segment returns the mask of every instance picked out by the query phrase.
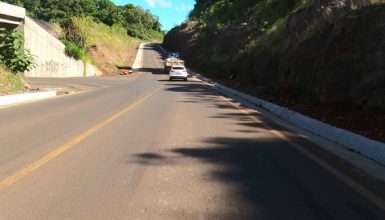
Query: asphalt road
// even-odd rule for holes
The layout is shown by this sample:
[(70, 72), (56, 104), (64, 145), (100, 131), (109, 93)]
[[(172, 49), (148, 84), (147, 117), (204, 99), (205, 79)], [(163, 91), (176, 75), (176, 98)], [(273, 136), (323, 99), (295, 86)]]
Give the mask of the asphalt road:
[(144, 66), (140, 75), (127, 77), (52, 79), (29, 79), (35, 84), (62, 84), (78, 86), (86, 91), (57, 98), (0, 109), (0, 219), (229, 219), (378, 219), (385, 219), (384, 211), (371, 201), (309, 157), (294, 148), (290, 141), (305, 149), (313, 145), (297, 135), (275, 125), (259, 113), (239, 108), (200, 82), (167, 81), (168, 76), (161, 73), (161, 55), (151, 46), (146, 46), (144, 53)]

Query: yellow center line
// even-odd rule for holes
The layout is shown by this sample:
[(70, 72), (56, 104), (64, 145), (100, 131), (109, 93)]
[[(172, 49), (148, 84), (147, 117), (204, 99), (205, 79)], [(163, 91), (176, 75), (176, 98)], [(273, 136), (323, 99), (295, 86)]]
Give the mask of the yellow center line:
[(154, 91), (117, 113), (106, 119), (90, 129), (82, 133), (61, 146), (57, 148), (53, 151), (47, 154), (41, 158), (19, 170), (13, 174), (0, 181), (0, 191), (1, 191), (12, 185), (30, 174), (36, 170), (57, 157), (68, 150), (72, 148), (77, 144), (84, 140), (100, 129), (104, 127), (119, 118), (132, 109), (159, 91), (161, 86)]
[[(385, 210), (385, 201), (381, 198), (354, 180), (350, 177), (330, 165), (319, 157), (304, 148), (300, 145), (296, 143), (292, 140), (286, 135), (284, 133), (270, 127), (269, 125), (265, 124), (269, 131), (271, 132), (279, 138), (292, 146), (296, 150), (322, 167), (328, 171), (340, 180), (352, 188), (357, 192), (370, 201), (378, 206), (380, 209)], [(236, 109), (241, 112), (255, 122), (262, 122), (249, 112), (257, 112), (259, 111), (244, 108), (239, 105), (234, 103), (228, 99), (222, 96), (219, 96), (220, 98), (228, 103)]]

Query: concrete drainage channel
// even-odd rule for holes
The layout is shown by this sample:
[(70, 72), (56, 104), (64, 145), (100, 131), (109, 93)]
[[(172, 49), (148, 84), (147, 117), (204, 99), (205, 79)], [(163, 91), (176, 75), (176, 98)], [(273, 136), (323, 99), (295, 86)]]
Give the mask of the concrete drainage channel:
[(268, 111), (281, 119), (290, 123), (296, 126), (344, 147), (349, 150), (356, 152), (385, 166), (385, 144), (377, 141), (372, 140), (343, 129), (339, 128), (333, 126), (288, 109), (247, 94), (238, 91), (210, 81), (211, 80), (191, 71), (191, 73), (201, 80), (207, 83), (216, 90), (225, 95), (236, 98)]
[(143, 53), (144, 45), (145, 47), (146, 43), (141, 43), (139, 46), (137, 54), (133, 65), (132, 66), (132, 71), (136, 72), (139, 71), (142, 66), (143, 58)]
[[(249, 103), (258, 108), (261, 108), (271, 113), (284, 121), (296, 126), (318, 136), (322, 137), (347, 149), (358, 153), (383, 165), (385, 165), (385, 144), (377, 141), (372, 140), (343, 129), (338, 128), (299, 113), (255, 97), (213, 82), (209, 79), (204, 77), (199, 74), (189, 70), (189, 73), (198, 79), (207, 83), (207, 84), (226, 96), (233, 97), (245, 102)], [(159, 46), (159, 50), (166, 55), (166, 50)]]
[(348, 149), (361, 154), (385, 166), (385, 144), (359, 135), (349, 131), (327, 124), (286, 108), (246, 94), (219, 84), (213, 83), (208, 79), (198, 74), (192, 73), (199, 79), (206, 82), (210, 82), (209, 84), (214, 88), (223, 94), (238, 98), (258, 107), (267, 110), (285, 121), (297, 126), (314, 134), (327, 139)]

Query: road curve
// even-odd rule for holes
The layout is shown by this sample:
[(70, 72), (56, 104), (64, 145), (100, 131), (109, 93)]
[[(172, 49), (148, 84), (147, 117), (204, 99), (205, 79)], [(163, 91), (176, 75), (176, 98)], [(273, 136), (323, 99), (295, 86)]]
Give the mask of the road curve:
[[(168, 76), (162, 73), (162, 58), (153, 45), (149, 43), (144, 49), (144, 65), (140, 75), (129, 77), (51, 79), (30, 79), (33, 83), (75, 85), (83, 87), (87, 91), (62, 97), (0, 109), (0, 219), (229, 219), (385, 219), (384, 210), (308, 157), (293, 147), (289, 140), (306, 149), (317, 147), (301, 137), (274, 124), (258, 112), (246, 112), (200, 82), (168, 81)], [(322, 158), (329, 160), (331, 156), (320, 150), (316, 150)], [(276, 132), (286, 136), (288, 140), (279, 137)], [(345, 164), (345, 169), (355, 170), (351, 166)]]

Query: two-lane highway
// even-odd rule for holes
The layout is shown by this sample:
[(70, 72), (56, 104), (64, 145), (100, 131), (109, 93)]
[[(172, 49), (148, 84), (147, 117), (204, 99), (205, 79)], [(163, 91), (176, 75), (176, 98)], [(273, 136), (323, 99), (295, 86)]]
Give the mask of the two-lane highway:
[[(273, 124), (260, 113), (241, 109), (202, 83), (194, 81), (168, 81), (168, 76), (162, 73), (162, 60), (154, 45), (145, 46), (142, 73), (133, 77), (50, 79), (29, 79), (35, 83), (76, 85), (84, 87), (87, 91), (57, 98), (0, 109), (0, 219), (249, 219), (385, 219), (385, 212), (368, 196), (364, 195), (332, 172), (298, 150), (295, 146), (306, 147), (312, 143)], [(290, 138), (281, 138), (288, 133)]]

